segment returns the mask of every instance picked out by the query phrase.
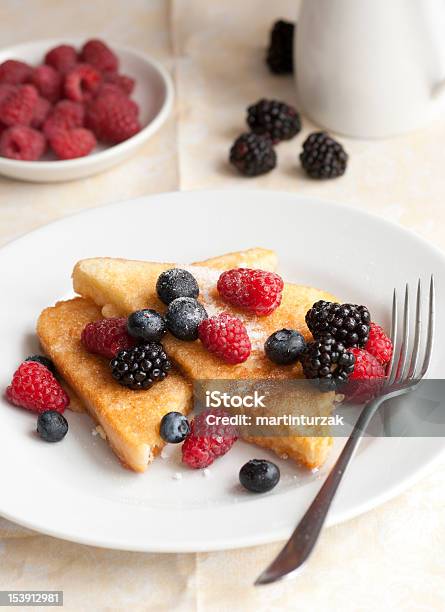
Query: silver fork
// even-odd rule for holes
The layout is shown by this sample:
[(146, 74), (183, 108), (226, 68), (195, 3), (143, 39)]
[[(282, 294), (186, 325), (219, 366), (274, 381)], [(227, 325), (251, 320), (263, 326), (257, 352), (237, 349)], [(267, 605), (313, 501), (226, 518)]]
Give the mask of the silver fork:
[(431, 276), (428, 305), (428, 322), (423, 351), (423, 359), (419, 372), (418, 366), (422, 343), (422, 290), (420, 279), (417, 288), (414, 336), (409, 359), (410, 335), (410, 288), (406, 284), (401, 334), (398, 333), (398, 302), (396, 290), (394, 290), (392, 311), (391, 338), (394, 348), (392, 358), (387, 370), (387, 377), (379, 397), (366, 404), (359, 416), (353, 430), (332, 470), (309, 508), (301, 520), (283, 549), (265, 571), (257, 578), (255, 585), (269, 584), (285, 577), (290, 577), (300, 572), (314, 548), (341, 480), (369, 423), (379, 407), (389, 399), (411, 392), (426, 374), (429, 368), (433, 346), (435, 305), (435, 289), (433, 276)]

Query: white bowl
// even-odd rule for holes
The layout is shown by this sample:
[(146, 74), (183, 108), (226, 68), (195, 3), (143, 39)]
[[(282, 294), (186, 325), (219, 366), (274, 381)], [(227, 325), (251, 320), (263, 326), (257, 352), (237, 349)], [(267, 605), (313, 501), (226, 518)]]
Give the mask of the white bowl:
[[(0, 174), (16, 179), (37, 182), (52, 182), (65, 181), (82, 178), (98, 173), (128, 158), (158, 130), (165, 121), (171, 111), (173, 99), (173, 85), (170, 75), (158, 62), (139, 52), (110, 43), (110, 47), (116, 52), (120, 61), (120, 72), (135, 78), (136, 84), (132, 97), (138, 104), (140, 108), (141, 131), (122, 143), (107, 147), (99, 147), (90, 155), (72, 160), (30, 161), (21, 161), (0, 157)], [(45, 54), (49, 49), (60, 44), (67, 43), (79, 47), (83, 44), (84, 40), (59, 39), (40, 41), (13, 46), (0, 51), (0, 63), (8, 59), (20, 59), (32, 65), (36, 65), (42, 62)]]

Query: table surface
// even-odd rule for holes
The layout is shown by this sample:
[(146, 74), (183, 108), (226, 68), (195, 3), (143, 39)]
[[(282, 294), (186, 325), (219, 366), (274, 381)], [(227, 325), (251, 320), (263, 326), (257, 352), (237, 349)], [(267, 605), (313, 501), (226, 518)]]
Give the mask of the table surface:
[[(176, 109), (162, 130), (129, 161), (103, 174), (82, 181), (50, 185), (27, 184), (0, 178), (0, 245), (48, 222), (88, 208), (149, 193), (200, 188), (243, 188), (276, 189), (337, 200), (409, 227), (433, 243), (445, 249), (444, 162), (445, 118), (415, 133), (383, 141), (342, 140), (351, 156), (346, 176), (333, 182), (316, 182), (306, 179), (298, 169), (297, 156), (303, 137), (278, 146), (279, 167), (267, 176), (247, 180), (233, 173), (225, 160), (232, 140), (243, 130), (245, 106), (264, 96), (295, 102), (293, 78), (271, 76), (262, 61), (270, 24), (279, 17), (295, 19), (296, 0), (208, 2), (204, 0), (89, 0), (27, 1), (3, 0), (0, 7), (0, 37), (3, 45), (58, 36), (101, 37), (151, 53), (171, 71), (176, 87)], [(279, 550), (281, 543), (240, 550), (202, 554), (144, 554), (113, 551), (78, 545), (30, 532), (0, 518), (0, 589), (64, 589), (66, 610), (302, 610), (437, 610), (445, 608), (444, 554), (445, 546), (445, 458), (419, 483), (395, 499), (351, 521), (326, 530), (305, 573), (296, 580), (254, 590), (251, 582)], [(314, 129), (305, 119), (303, 135)]]

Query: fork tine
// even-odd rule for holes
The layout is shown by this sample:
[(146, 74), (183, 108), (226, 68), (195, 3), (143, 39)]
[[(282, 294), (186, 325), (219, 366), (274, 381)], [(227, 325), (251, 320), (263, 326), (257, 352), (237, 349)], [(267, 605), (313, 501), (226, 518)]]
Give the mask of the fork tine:
[(393, 346), (393, 350), (390, 361), (387, 366), (386, 372), (387, 378), (386, 386), (392, 383), (394, 372), (395, 356), (397, 345), (398, 314), (397, 290), (395, 288), (393, 294), (391, 327), (390, 338)]
[(409, 287), (406, 283), (405, 293), (402, 332), (402, 337), (399, 357), (395, 371), (395, 379), (391, 382), (397, 383), (402, 379), (404, 372), (407, 360), (409, 337), (409, 320), (410, 316), (409, 305)]
[(425, 356), (421, 371), (420, 378), (424, 377), (428, 370), (430, 363), (433, 346), (435, 323), (435, 286), (434, 277), (435, 276), (431, 275), (429, 295), (429, 305), (428, 324), (427, 339), (425, 351)]
[(421, 293), (422, 295), (421, 286), (421, 280), (419, 277), (417, 289), (416, 308), (415, 336), (413, 343), (413, 349), (411, 357), (410, 365), (407, 377), (410, 380), (414, 378), (418, 360), (419, 353), (422, 324), (421, 301), (422, 300)]

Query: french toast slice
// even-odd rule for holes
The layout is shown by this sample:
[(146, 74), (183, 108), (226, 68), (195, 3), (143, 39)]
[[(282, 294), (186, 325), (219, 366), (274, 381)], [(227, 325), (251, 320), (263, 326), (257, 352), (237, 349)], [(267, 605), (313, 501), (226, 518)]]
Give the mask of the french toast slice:
[[(302, 378), (301, 365), (279, 366), (269, 361), (264, 354), (264, 343), (270, 334), (282, 328), (298, 329), (308, 340), (311, 336), (305, 322), (305, 313), (318, 300), (336, 301), (332, 294), (313, 288), (286, 283), (284, 288), (281, 305), (268, 317), (259, 317), (249, 314), (226, 303), (219, 297), (216, 286), (220, 271), (200, 264), (184, 268), (191, 270), (200, 287), (200, 299), (210, 316), (223, 311), (229, 312), (240, 318), (245, 325), (252, 344), (252, 353), (246, 362), (235, 366), (225, 363), (207, 351), (200, 342), (183, 342), (168, 334), (163, 339), (164, 347), (182, 372), (192, 381), (223, 379), (229, 380), (270, 379), (287, 379)], [(104, 258), (79, 261), (73, 272), (74, 289), (84, 297), (91, 299), (101, 308), (105, 317), (111, 312), (120, 317), (142, 308), (153, 308), (164, 312), (165, 308), (156, 293), (156, 281), (160, 273), (170, 266), (147, 262), (137, 262)], [(332, 442), (330, 436), (313, 436), (265, 437), (261, 436), (251, 440), (282, 455), (286, 455), (310, 468), (318, 467), (324, 462)], [(334, 393), (319, 393), (320, 414), (325, 414), (327, 402), (331, 412), (334, 402)]]
[(170, 372), (166, 379), (148, 390), (135, 392), (118, 384), (112, 379), (107, 359), (88, 353), (81, 344), (81, 333), (86, 324), (102, 318), (100, 308), (92, 302), (83, 298), (76, 298), (71, 300), (61, 302), (44, 310), (38, 319), (37, 332), (43, 348), (57, 366), (58, 372), (80, 398), (93, 418), (103, 429), (110, 445), (125, 466), (137, 472), (143, 472), (165, 444), (159, 434), (159, 423), (164, 414), (171, 411), (177, 411), (187, 414), (192, 406), (192, 388), (182, 375), (174, 371)]

